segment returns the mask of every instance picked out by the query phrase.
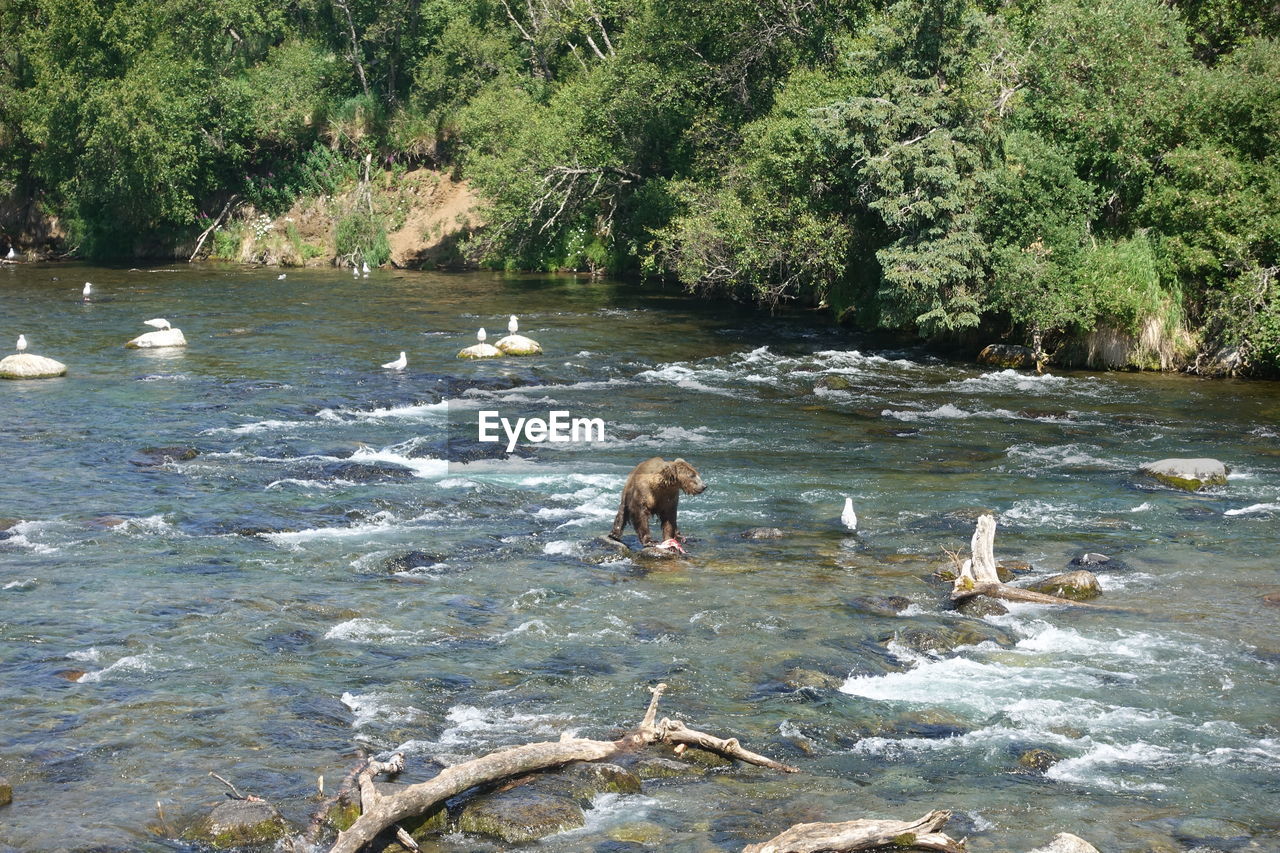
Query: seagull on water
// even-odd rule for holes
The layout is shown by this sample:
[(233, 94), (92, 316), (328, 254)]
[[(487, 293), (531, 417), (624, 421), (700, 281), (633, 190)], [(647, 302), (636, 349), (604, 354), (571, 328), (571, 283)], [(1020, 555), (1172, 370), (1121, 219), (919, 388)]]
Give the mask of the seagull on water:
[(368, 277), (370, 270), (366, 260), (365, 262), (362, 262), (362, 271), (363, 277)]
[(856, 533), (858, 523), (857, 516), (854, 510), (852, 499), (847, 496), (841, 516), (841, 521), (845, 528)]
[(168, 330), (172, 327), (167, 319), (161, 318), (155, 318), (144, 321), (144, 324), (151, 326), (159, 330)]
[(511, 315), (508, 325), (508, 330), (510, 334), (515, 334), (518, 330), (518, 320), (516, 315)]
[(82, 298), (86, 301), (90, 299), (92, 290), (92, 284), (89, 282), (85, 282), (82, 291)]
[(20, 353), (25, 351), (27, 348), (27, 342), (24, 334), (20, 334), (16, 342), (16, 351)]
[(388, 369), (399, 371), (404, 369), (407, 365), (407, 357), (405, 352), (401, 351), (398, 359), (388, 363), (382, 364), (381, 367)]
[(487, 333), (483, 327), (478, 330), (477, 336), (477, 340), (482, 343), (486, 341), (487, 337)]
[(286, 278), (286, 273), (282, 273), (277, 276), (277, 280), (285, 280)]

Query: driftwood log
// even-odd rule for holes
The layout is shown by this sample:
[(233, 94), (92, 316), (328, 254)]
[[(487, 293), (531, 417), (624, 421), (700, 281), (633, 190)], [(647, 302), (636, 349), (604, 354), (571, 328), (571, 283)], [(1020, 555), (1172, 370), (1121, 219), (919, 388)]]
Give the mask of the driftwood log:
[(995, 519), (991, 514), (979, 516), (971, 542), (971, 556), (959, 566), (951, 595), (952, 601), (960, 601), (980, 594), (1003, 600), (1081, 607), (1092, 607), (1093, 605), (1005, 584), (999, 579), (994, 553)]
[(638, 726), (614, 742), (563, 736), (559, 742), (532, 743), (496, 752), (445, 769), (432, 779), (413, 785), (393, 795), (383, 795), (376, 790), (373, 779), (378, 773), (398, 770), (402, 765), (394, 755), (390, 762), (370, 762), (359, 774), (362, 814), (348, 829), (339, 833), (329, 853), (357, 853), (380, 834), (406, 818), (425, 813), (437, 804), (472, 788), (577, 761), (599, 761), (655, 743), (689, 744), (749, 763), (786, 772), (798, 772), (793, 768), (744, 749), (735, 738), (722, 739), (689, 728), (682, 723), (665, 718), (656, 721), (657, 704), (667, 685), (660, 684), (651, 689), (653, 695), (646, 714)]
[(938, 831), (951, 817), (950, 811), (936, 810), (915, 821), (909, 822), (890, 820), (857, 820), (840, 823), (802, 823), (794, 826), (766, 842), (748, 845), (742, 853), (806, 853), (859, 851), (892, 845), (898, 848), (937, 850), (946, 853), (963, 853), (963, 844)]

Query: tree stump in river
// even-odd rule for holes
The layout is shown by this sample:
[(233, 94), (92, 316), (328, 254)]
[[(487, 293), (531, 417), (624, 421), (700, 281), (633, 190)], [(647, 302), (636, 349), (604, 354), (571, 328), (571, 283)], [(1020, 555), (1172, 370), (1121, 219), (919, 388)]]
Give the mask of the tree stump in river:
[(996, 523), (992, 514), (985, 514), (979, 517), (971, 541), (971, 557), (960, 565), (951, 595), (953, 601), (962, 601), (977, 595), (984, 595), (1005, 600), (1058, 605), (1089, 606), (1080, 602), (1005, 584), (999, 578), (993, 547)]

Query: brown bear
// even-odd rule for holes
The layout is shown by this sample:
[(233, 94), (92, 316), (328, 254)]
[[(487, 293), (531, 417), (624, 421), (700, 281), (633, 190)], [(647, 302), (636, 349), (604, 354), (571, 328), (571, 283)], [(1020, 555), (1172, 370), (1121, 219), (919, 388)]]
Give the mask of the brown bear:
[(650, 515), (657, 514), (661, 522), (663, 540), (674, 539), (682, 541), (677, 525), (677, 508), (681, 490), (688, 495), (696, 495), (705, 491), (706, 485), (693, 467), (682, 459), (669, 462), (660, 457), (655, 457), (638, 464), (629, 475), (623, 490), (620, 506), (608, 538), (619, 541), (628, 522), (633, 524), (642, 546), (654, 544), (649, 528)]

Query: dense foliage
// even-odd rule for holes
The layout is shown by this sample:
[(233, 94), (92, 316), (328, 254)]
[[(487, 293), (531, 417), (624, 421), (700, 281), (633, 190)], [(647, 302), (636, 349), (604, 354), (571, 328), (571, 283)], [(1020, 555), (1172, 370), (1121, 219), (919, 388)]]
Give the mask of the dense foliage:
[[(4, 0), (0, 16), (0, 194), (37, 202), (69, 225), (77, 251), (96, 257), (134, 253), (149, 242), (197, 232), (233, 193), (274, 214), (302, 194), (329, 195), (365, 163), (422, 162), (458, 170), (486, 199), (485, 222), (468, 247), (478, 262), (515, 268), (597, 269), (673, 278), (696, 290), (760, 301), (825, 305), (845, 321), (945, 338), (979, 329), (1051, 348), (1100, 326), (1137, 335), (1153, 327), (1196, 329), (1205, 352), (1232, 345), (1255, 372), (1280, 370), (1280, 13), (1272, 0), (1001, 0), (290, 0)], [(368, 256), (386, 244), (375, 217), (352, 210), (342, 224), (342, 241)]]

